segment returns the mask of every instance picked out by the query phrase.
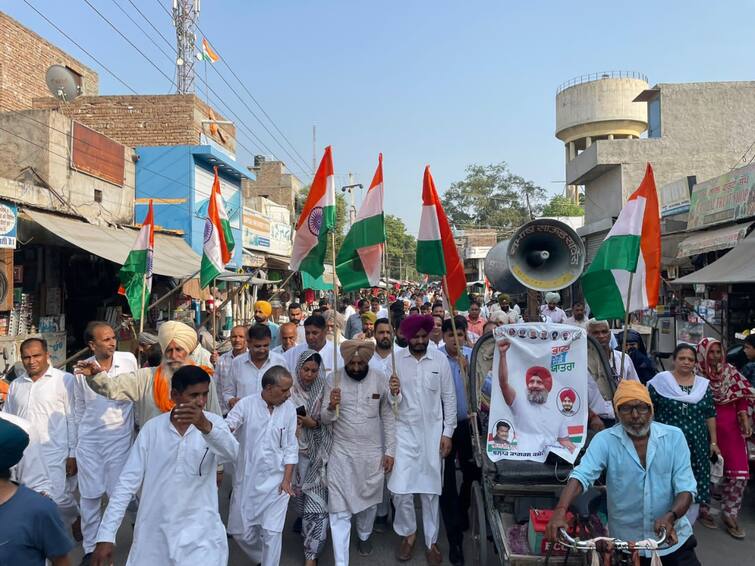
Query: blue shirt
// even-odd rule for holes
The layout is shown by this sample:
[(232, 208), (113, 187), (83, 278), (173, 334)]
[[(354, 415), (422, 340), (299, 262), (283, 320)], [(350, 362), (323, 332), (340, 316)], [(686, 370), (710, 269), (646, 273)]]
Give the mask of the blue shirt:
[[(689, 448), (681, 429), (652, 421), (646, 456), (646, 467), (643, 468), (633, 443), (620, 423), (595, 435), (580, 463), (569, 476), (579, 480), (585, 491), (605, 470), (608, 499), (608, 520), (611, 536), (628, 541), (636, 541), (657, 536), (653, 529), (655, 521), (670, 511), (676, 496), (683, 492), (688, 492), (694, 497), (696, 493), (696, 482), (691, 468)], [(679, 540), (677, 545), (658, 551), (662, 555), (676, 551), (692, 534), (692, 528), (686, 516), (679, 519), (674, 526)]]
[(52, 500), (21, 485), (10, 499), (0, 506), (0, 564), (34, 566), (43, 566), (47, 557), (58, 557), (67, 555), (74, 545), (68, 535), (55, 504)]
[[(467, 404), (465, 386), (465, 382), (462, 377), (457, 356), (450, 356), (447, 351), (445, 345), (438, 349), (446, 355), (451, 368), (455, 386), (457, 405), (457, 423), (468, 420), (468, 416), (469, 410)], [(462, 352), (468, 363), (470, 360), (472, 349), (463, 345)]]

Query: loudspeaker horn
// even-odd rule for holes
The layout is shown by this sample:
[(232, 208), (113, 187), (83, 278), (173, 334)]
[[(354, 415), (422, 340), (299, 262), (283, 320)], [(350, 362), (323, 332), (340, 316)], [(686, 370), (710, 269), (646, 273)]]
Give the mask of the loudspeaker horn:
[(581, 239), (571, 227), (564, 223), (553, 219), (538, 219), (527, 223), (515, 232), (511, 239), (500, 243), (490, 250), (485, 261), (485, 272), (490, 283), (496, 290), (515, 293), (527, 288), (539, 291), (550, 291), (562, 289), (572, 284), (581, 274), (584, 266), (585, 256), (584, 244)]

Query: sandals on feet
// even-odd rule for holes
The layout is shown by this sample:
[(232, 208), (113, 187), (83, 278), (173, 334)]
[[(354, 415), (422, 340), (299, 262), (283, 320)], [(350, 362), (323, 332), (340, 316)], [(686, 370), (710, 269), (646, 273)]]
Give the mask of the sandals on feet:
[(736, 520), (731, 518), (727, 516), (722, 516), (722, 521), (726, 530), (730, 536), (736, 539), (740, 540), (745, 538), (745, 533), (738, 524)]

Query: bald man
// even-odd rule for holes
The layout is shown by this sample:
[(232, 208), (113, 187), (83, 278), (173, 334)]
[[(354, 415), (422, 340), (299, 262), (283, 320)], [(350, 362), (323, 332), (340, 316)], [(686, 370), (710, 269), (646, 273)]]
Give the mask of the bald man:
[(215, 383), (219, 399), (220, 407), (223, 415), (226, 415), (230, 409), (223, 398), (222, 393), (226, 383), (231, 377), (231, 367), (233, 359), (247, 352), (246, 333), (247, 327), (243, 325), (237, 325), (232, 328), (230, 336), (231, 349), (218, 357), (216, 362), (215, 375)]
[[(183, 323), (176, 321), (168, 321), (161, 325), (158, 332), (158, 339), (162, 352), (162, 361), (159, 366), (144, 368), (110, 377), (99, 365), (96, 360), (81, 361), (76, 365), (75, 372), (84, 376), (90, 388), (96, 393), (111, 400), (126, 401), (134, 401), (135, 419), (140, 428), (152, 418), (171, 411), (174, 405), (170, 398), (171, 381), (174, 373), (184, 365), (197, 365), (188, 357), (197, 345), (197, 336), (195, 330)], [(215, 383), (210, 387), (206, 410), (218, 415), (221, 414)], [(204, 368), (209, 374), (213, 373), (211, 368)]]
[(288, 322), (280, 325), (279, 329), (280, 333), (280, 345), (273, 348), (271, 352), (282, 355), (287, 351), (296, 346), (299, 341), (299, 336), (298, 329), (304, 327), (298, 327), (294, 322)]

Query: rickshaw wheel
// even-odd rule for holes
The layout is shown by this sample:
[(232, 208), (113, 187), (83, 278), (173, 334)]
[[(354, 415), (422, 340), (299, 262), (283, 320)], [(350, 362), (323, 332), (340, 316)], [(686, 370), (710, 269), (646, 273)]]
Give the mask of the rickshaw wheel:
[(488, 566), (488, 560), (487, 522), (483, 496), (481, 487), (478, 481), (472, 483), (471, 492), (471, 505), (472, 535), (477, 562), (480, 566)]

